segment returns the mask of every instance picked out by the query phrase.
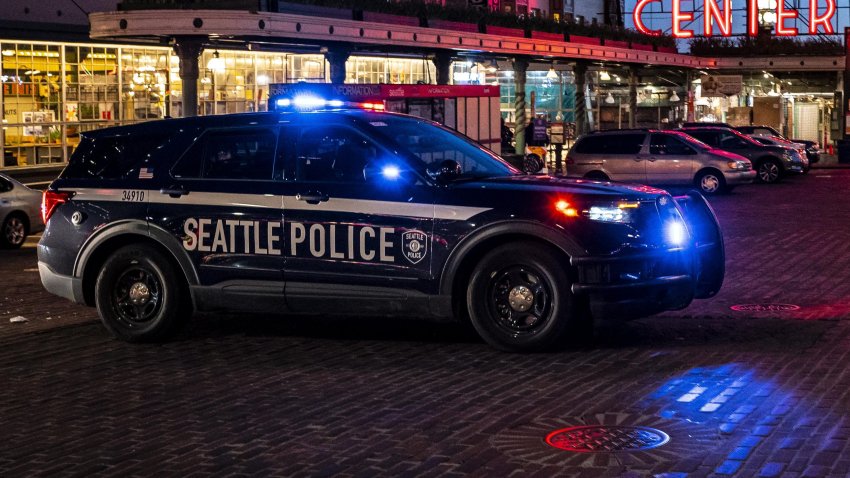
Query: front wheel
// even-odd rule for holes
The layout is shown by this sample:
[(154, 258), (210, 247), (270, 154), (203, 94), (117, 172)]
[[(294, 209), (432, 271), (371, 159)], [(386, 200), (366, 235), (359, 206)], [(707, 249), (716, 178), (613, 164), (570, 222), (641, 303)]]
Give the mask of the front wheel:
[(726, 182), (724, 176), (717, 171), (702, 171), (697, 177), (695, 182), (701, 193), (709, 195), (718, 194), (726, 191)]
[(96, 305), (103, 324), (115, 337), (130, 342), (142, 342), (162, 340), (168, 337), (187, 321), (191, 313), (191, 304), (182, 281), (173, 265), (157, 250), (142, 243), (122, 247), (106, 260), (98, 276), (95, 287)]
[(778, 182), (781, 178), (781, 166), (777, 161), (770, 159), (759, 162), (757, 170), (757, 177), (760, 182), (769, 184)]
[(575, 301), (570, 290), (570, 281), (565, 269), (563, 258), (539, 244), (522, 242), (503, 245), (494, 249), (481, 260), (472, 275), (467, 291), (467, 303), (472, 324), (480, 336), (490, 345), (501, 350), (515, 352), (533, 352), (547, 350), (563, 342), (572, 325), (579, 322), (574, 305)]

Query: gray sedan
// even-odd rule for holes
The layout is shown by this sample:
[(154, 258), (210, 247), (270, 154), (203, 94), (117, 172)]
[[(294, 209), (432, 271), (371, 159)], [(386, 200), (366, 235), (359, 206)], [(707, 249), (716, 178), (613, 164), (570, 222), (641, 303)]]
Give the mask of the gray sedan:
[(32, 189), (6, 175), (0, 173), (0, 248), (17, 248), (24, 244), (27, 235), (42, 231), (44, 227), (40, 214), (40, 209), (42, 197), (42, 193)]

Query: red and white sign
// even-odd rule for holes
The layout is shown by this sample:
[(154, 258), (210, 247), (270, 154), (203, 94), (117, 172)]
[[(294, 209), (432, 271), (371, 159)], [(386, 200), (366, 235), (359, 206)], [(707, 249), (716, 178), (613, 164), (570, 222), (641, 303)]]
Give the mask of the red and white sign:
[[(775, 15), (775, 34), (779, 36), (795, 36), (800, 34), (797, 28), (787, 26), (787, 21), (800, 18), (801, 14), (798, 10), (788, 7), (783, 0), (774, 1), (775, 9), (760, 8), (758, 0), (672, 0), (671, 16), (673, 37), (682, 38), (690, 38), (696, 34), (686, 27), (698, 16), (703, 19), (703, 36), (713, 36), (716, 28), (720, 35), (728, 37), (732, 35), (732, 11), (735, 4), (746, 1), (747, 15), (746, 31), (748, 36), (757, 36), (759, 31), (759, 16), (769, 12)], [(808, 34), (835, 34), (833, 20), (837, 11), (836, 0), (808, 0)], [(661, 30), (651, 30), (644, 23), (642, 17), (644, 11), (652, 2), (661, 5), (662, 0), (638, 0), (633, 13), (633, 21), (636, 28), (645, 35), (656, 36), (661, 35)]]

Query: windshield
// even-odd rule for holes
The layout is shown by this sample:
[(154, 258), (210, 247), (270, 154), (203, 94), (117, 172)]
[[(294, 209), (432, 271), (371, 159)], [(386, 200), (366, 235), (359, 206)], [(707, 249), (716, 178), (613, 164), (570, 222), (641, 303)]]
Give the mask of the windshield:
[(687, 143), (696, 149), (704, 151), (712, 149), (710, 146), (694, 137), (682, 132), (671, 131), (670, 133), (676, 134), (678, 138)]
[(374, 131), (399, 145), (411, 160), (418, 160), (420, 164), (415, 166), (434, 171), (443, 161), (450, 160), (456, 161), (462, 167), (462, 173), (458, 179), (472, 179), (522, 174), (493, 153), (483, 148), (466, 137), (431, 122), (410, 117), (385, 114), (365, 117)]

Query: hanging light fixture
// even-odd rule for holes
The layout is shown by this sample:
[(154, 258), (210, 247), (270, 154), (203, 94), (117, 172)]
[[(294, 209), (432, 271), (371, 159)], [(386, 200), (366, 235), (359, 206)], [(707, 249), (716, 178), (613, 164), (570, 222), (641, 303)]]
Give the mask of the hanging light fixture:
[(554, 67), (554, 62), (547, 73), (546, 78), (549, 80), (557, 80), (559, 77)]
[(615, 102), (615, 100), (611, 92), (609, 90), (609, 92), (604, 101), (605, 101), (606, 104), (614, 104)]
[(207, 65), (207, 69), (216, 72), (220, 72), (225, 70), (225, 64), (224, 59), (220, 58), (219, 51), (215, 50), (212, 58), (208, 61)]
[(670, 94), (669, 101), (672, 102), (676, 102), (680, 101), (680, 98), (675, 90), (673, 90), (671, 96)]
[(611, 76), (610, 75), (606, 70), (602, 70), (599, 74), (599, 79), (602, 81), (609, 81), (611, 80)]

